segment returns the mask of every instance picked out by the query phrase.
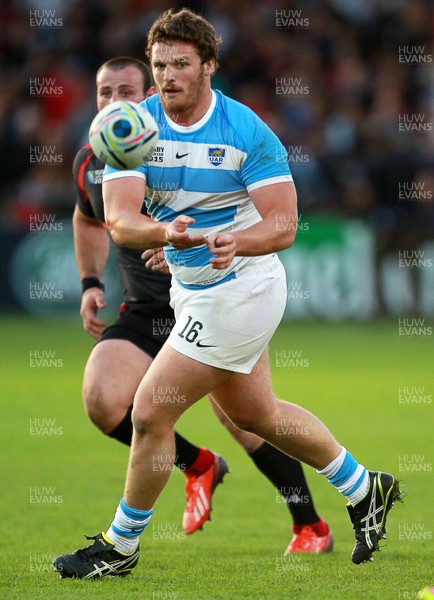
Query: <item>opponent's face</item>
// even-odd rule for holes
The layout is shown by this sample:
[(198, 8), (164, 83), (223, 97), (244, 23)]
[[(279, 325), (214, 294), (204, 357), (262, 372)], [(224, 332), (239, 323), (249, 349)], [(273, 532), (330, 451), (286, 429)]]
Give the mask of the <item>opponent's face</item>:
[(145, 99), (144, 89), (143, 73), (134, 66), (130, 65), (121, 70), (111, 70), (105, 67), (98, 74), (96, 83), (97, 91), (97, 106), (99, 111), (109, 103), (119, 100), (126, 100), (138, 103)]
[(179, 40), (168, 44), (156, 43), (152, 46), (151, 63), (154, 80), (164, 108), (167, 113), (177, 115), (194, 111), (195, 107), (200, 106), (210, 89), (210, 79), (215, 67), (213, 60), (203, 64), (194, 45)]

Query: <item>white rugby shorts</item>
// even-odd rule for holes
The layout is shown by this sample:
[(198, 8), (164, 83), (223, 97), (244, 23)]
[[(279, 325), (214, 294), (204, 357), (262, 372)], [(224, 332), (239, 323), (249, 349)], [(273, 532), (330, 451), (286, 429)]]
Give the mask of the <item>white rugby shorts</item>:
[(171, 305), (175, 312), (176, 323), (168, 339), (168, 343), (177, 351), (200, 362), (219, 368), (242, 373), (249, 374), (271, 339), (282, 318), (287, 298), (286, 275), (283, 266), (278, 257), (274, 255), (261, 262), (246, 267), (238, 272), (236, 278), (216, 286), (200, 290), (190, 290), (182, 287), (173, 278), (171, 292)]

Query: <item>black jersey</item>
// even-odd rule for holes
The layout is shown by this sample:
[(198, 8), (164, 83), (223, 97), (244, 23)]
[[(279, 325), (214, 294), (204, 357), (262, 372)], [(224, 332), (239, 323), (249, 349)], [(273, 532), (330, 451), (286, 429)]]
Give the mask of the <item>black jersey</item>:
[[(142, 251), (132, 249), (117, 245), (111, 240), (114, 247), (124, 289), (125, 300), (129, 302), (139, 302), (148, 305), (150, 309), (169, 305), (170, 275), (152, 271), (146, 268), (141, 258)], [(77, 153), (73, 165), (73, 174), (77, 192), (76, 202), (81, 212), (85, 215), (105, 223), (102, 193), (102, 183), (104, 164), (95, 157), (90, 145), (86, 145)], [(145, 202), (142, 211), (146, 215)]]

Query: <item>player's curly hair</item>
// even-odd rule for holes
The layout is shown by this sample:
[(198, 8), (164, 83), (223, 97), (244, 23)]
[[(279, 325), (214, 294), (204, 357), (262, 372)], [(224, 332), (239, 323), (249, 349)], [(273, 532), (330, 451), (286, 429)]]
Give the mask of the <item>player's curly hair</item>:
[(152, 46), (156, 43), (166, 43), (176, 41), (181, 41), (193, 44), (196, 48), (200, 57), (202, 64), (214, 59), (217, 67), (218, 46), (221, 42), (221, 38), (216, 36), (215, 28), (203, 17), (186, 8), (180, 10), (170, 9), (164, 12), (153, 24), (148, 34), (146, 49), (146, 54), (149, 60), (151, 59)]

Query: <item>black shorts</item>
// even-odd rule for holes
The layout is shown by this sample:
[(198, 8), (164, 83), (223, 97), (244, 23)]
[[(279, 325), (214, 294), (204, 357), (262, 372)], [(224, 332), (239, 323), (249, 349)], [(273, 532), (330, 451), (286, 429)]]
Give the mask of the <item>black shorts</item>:
[(169, 306), (150, 310), (149, 306), (137, 303), (127, 303), (122, 304), (117, 321), (112, 325), (105, 329), (99, 342), (110, 339), (117, 339), (126, 340), (132, 343), (149, 355), (154, 358), (168, 337), (175, 322), (173, 310)]

